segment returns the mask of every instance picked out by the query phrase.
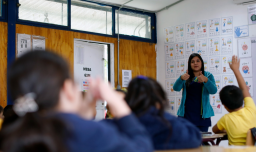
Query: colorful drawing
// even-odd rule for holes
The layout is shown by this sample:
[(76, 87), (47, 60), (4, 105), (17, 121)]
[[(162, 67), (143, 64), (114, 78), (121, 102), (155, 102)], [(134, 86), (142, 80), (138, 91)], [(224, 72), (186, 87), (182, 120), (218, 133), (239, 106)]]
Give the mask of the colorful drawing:
[(246, 65), (242, 67), (242, 71), (246, 74), (250, 74), (249, 69), (250, 68)]

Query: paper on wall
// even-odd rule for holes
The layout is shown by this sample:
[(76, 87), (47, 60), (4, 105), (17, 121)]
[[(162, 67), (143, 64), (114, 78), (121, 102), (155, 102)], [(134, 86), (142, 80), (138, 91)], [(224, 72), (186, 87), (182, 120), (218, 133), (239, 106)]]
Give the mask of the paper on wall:
[(178, 77), (184, 73), (186, 71), (185, 66), (185, 61), (183, 60), (174, 61), (177, 63), (175, 63), (176, 65), (176, 77)]
[(167, 96), (175, 96), (175, 91), (173, 90), (173, 86), (175, 82), (175, 79), (167, 79), (166, 82), (165, 86), (166, 84), (166, 90)]
[(208, 33), (207, 28), (207, 20), (202, 20), (204, 21), (200, 21), (196, 22), (196, 30), (197, 38), (202, 38), (207, 37), (207, 31)]
[(32, 36), (32, 46), (33, 52), (35, 50), (39, 51), (40, 50), (45, 51), (45, 37), (39, 36)]
[(222, 89), (222, 85), (221, 80), (222, 80), (221, 76), (214, 76), (215, 82), (217, 88), (217, 92), (218, 92)]
[(210, 95), (210, 99), (211, 105), (213, 109), (215, 114), (221, 114), (222, 112), (222, 104), (220, 100), (219, 95), (215, 94), (217, 95)]
[(251, 57), (251, 40), (250, 38), (247, 38), (243, 39), (238, 39), (238, 50), (239, 58), (247, 57)]
[(207, 49), (208, 51), (207, 47), (208, 49), (207, 43), (207, 39), (199, 39), (201, 40), (196, 40), (196, 52), (194, 53), (197, 53), (202, 56), (207, 56), (208, 54), (208, 52)]
[(219, 36), (220, 34), (220, 18), (216, 18), (212, 19), (209, 19), (209, 34), (210, 38), (212, 36)]
[(195, 39), (196, 37), (195, 31), (196, 33), (195, 28), (195, 22), (193, 22), (185, 24), (185, 30), (186, 36), (186, 40), (191, 39)]
[(228, 85), (234, 85), (235, 77), (234, 75), (223, 75), (222, 78), (222, 87), (224, 87)]
[(232, 62), (232, 56), (222, 56), (221, 58), (222, 72), (224, 74), (232, 74), (233, 72), (230, 67), (229, 64), (230, 63)]
[(220, 55), (220, 39), (218, 38), (209, 38), (208, 41), (208, 47), (209, 49), (208, 50), (210, 55)]
[(176, 66), (175, 61), (169, 61), (167, 62), (166, 63), (166, 70), (165, 75), (166, 73), (166, 78), (174, 78), (175, 76), (176, 69), (175, 71)]
[(223, 55), (227, 55), (231, 54), (232, 56), (233, 52), (233, 37), (222, 37), (221, 40), (220, 44), (221, 46), (221, 54)]
[(175, 53), (176, 51), (175, 58), (178, 59), (184, 59), (184, 53), (185, 55), (184, 50), (184, 42), (178, 42), (180, 43), (176, 43), (175, 46)]
[(187, 58), (193, 53), (195, 53), (195, 40), (190, 40), (192, 41), (186, 41), (185, 44), (185, 57)]
[(23, 34), (17, 34), (17, 57), (19, 57), (25, 53), (29, 51), (31, 51), (31, 35)]
[(244, 78), (245, 82), (251, 96), (252, 98), (253, 96), (253, 79), (251, 78)]
[(249, 24), (256, 24), (256, 5), (252, 5), (248, 6), (248, 18)]
[(174, 27), (173, 26), (171, 27), (164, 28), (165, 37), (164, 42), (167, 43), (173, 43), (174, 41)]
[(201, 56), (204, 62), (204, 70), (207, 71), (208, 71), (208, 65), (209, 65), (208, 61), (208, 57), (204, 56)]
[(176, 59), (175, 58), (175, 52), (174, 54), (175, 50), (174, 52), (175, 45), (173, 42), (172, 44), (168, 44), (167, 46), (167, 43), (164, 47), (165, 51), (165, 60), (168, 61)]
[(184, 40), (184, 24), (180, 25), (175, 26), (175, 30), (174, 28), (175, 32), (175, 42), (185, 41)]
[(176, 113), (177, 113), (181, 103), (181, 98), (183, 97), (176, 97), (176, 111), (177, 109)]
[(169, 112), (174, 115), (176, 115), (176, 108), (175, 101), (175, 97), (168, 97), (168, 102), (170, 107)]
[(245, 26), (240, 26), (234, 27), (234, 34), (235, 38), (244, 37), (248, 37), (249, 35), (249, 26), (247, 25), (243, 25)]
[(228, 35), (233, 34), (233, 17), (222, 17), (221, 21), (222, 19), (222, 26), (221, 24), (222, 28), (221, 34), (224, 35)]
[(122, 87), (128, 87), (129, 84), (132, 79), (132, 71), (130, 70), (122, 70)]
[(240, 60), (240, 68), (239, 66), (240, 70), (240, 71), (243, 77), (252, 77), (252, 72), (253, 74), (252, 69), (253, 69), (252, 66), (252, 59), (250, 58), (243, 58), (241, 59)]
[(209, 57), (209, 63), (210, 61), (209, 65), (210, 64), (209, 68), (209, 72), (213, 73), (214, 74), (220, 74), (221, 72), (221, 64), (220, 57)]

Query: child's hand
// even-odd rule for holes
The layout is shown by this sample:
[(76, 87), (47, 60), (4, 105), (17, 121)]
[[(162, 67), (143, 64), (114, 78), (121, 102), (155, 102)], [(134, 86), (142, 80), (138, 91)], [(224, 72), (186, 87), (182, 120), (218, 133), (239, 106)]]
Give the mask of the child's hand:
[(181, 79), (184, 80), (185, 80), (189, 79), (190, 75), (189, 76), (188, 71), (187, 69), (186, 73), (181, 76)]
[(229, 63), (230, 68), (234, 71), (235, 70), (239, 70), (240, 63), (240, 59), (238, 59), (236, 55), (233, 55), (232, 58), (232, 63)]

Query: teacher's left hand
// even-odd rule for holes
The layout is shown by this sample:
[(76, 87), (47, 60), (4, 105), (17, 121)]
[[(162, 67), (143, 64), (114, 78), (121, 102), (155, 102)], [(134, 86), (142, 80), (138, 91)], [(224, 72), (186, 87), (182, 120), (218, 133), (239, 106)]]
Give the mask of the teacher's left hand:
[(197, 77), (199, 82), (203, 83), (204, 81), (206, 83), (208, 80), (208, 78), (203, 75), (201, 70), (200, 73), (198, 77)]

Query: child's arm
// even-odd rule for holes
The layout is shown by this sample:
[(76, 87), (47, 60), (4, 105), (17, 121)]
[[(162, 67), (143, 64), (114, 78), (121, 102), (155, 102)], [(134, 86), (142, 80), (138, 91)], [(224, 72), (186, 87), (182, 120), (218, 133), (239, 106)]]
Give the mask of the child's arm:
[(230, 67), (233, 71), (235, 75), (238, 82), (239, 87), (242, 91), (244, 99), (246, 97), (251, 97), (248, 89), (247, 88), (246, 84), (239, 70), (240, 60), (241, 59), (236, 58), (238, 57), (234, 55), (232, 58), (232, 63), (230, 64), (229, 62)]

